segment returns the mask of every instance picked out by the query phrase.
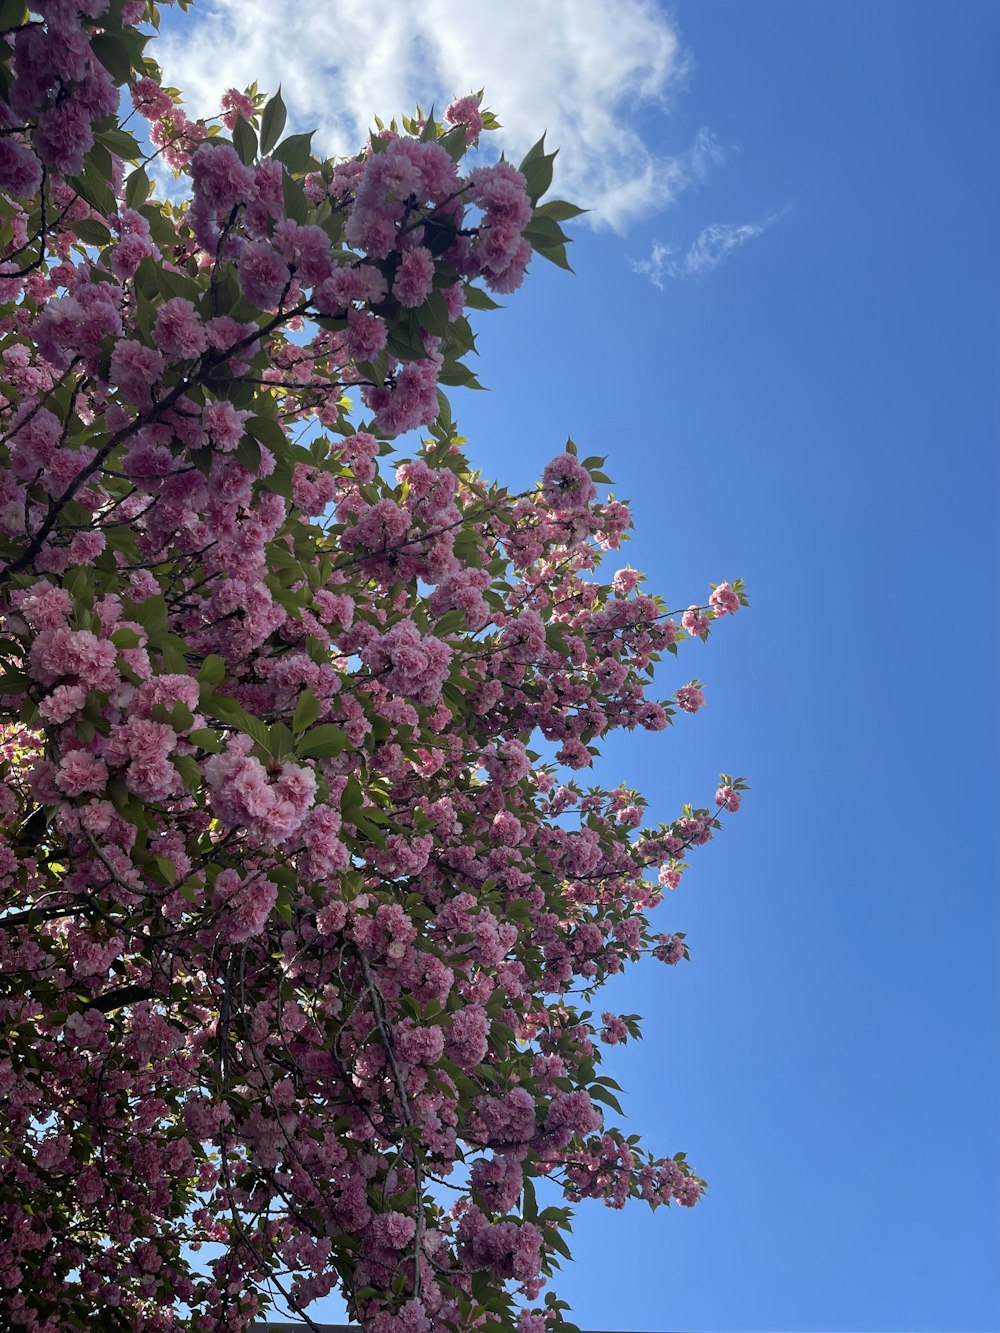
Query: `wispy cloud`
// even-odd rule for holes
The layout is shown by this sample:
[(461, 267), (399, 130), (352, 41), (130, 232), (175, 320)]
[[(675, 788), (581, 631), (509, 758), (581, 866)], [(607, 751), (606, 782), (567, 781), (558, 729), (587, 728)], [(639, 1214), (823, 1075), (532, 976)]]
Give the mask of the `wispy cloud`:
[(732, 252), (741, 247), (749, 240), (759, 236), (781, 215), (776, 213), (761, 223), (730, 224), (713, 223), (703, 228), (690, 246), (684, 251), (654, 241), (649, 258), (630, 262), (633, 271), (646, 275), (654, 285), (662, 290), (669, 279), (698, 279), (722, 265)]
[(515, 161), (545, 129), (549, 144), (560, 148), (555, 186), (559, 193), (592, 210), (591, 220), (619, 229), (668, 205), (680, 192), (698, 184), (722, 152), (708, 131), (701, 132), (688, 152), (672, 156), (656, 150), (640, 127), (640, 108), (653, 108), (653, 126), (685, 79), (687, 63), (674, 28), (655, 0), (544, 0), (464, 7), (458, 20), (451, 0), (371, 0), (352, 6), (312, 0), (279, 5), (272, 0), (206, 0), (148, 49), (163, 66), (168, 82), (182, 89), (194, 114), (216, 115), (220, 93), (255, 81), (269, 91), (280, 85), (296, 129), (317, 128), (317, 144), (325, 153), (348, 154), (360, 147), (376, 112), (386, 118), (420, 105), (443, 107), (454, 96), (485, 86), (488, 103), (505, 125), (499, 143)]

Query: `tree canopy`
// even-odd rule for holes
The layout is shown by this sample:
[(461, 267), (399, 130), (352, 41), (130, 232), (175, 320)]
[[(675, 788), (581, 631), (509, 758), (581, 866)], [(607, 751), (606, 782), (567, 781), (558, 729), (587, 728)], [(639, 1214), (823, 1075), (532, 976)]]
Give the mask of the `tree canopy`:
[(288, 133), (282, 96), (230, 90), (216, 120), (191, 120), (145, 49), (160, 16), (147, 0), (0, 2), (0, 712), (5, 785), (0, 800), (0, 1095), (0, 1299), (5, 1327), (29, 1330), (241, 1330), (273, 1308), (307, 1318), (310, 1303), (336, 1289), (372, 1333), (492, 1328), (534, 1333), (563, 1324), (565, 1307), (550, 1286), (579, 1200), (694, 1204), (704, 1187), (682, 1154), (657, 1160), (615, 1122), (617, 1084), (601, 1072), (601, 1048), (638, 1035), (638, 1018), (593, 1008), (603, 982), (646, 954), (673, 965), (688, 954), (683, 934), (656, 932), (647, 915), (740, 801), (744, 782), (723, 775), (718, 792), (661, 824), (637, 791), (592, 785), (601, 738), (616, 728), (658, 730), (705, 701), (699, 681), (655, 698), (654, 666), (747, 600), (738, 579), (676, 614), (628, 567), (601, 573), (631, 527), (628, 505), (610, 494), (603, 459), (560, 448), (531, 488), (516, 494), (470, 467), (445, 390), (476, 386), (470, 316), (517, 289), (533, 255), (566, 267), (564, 224), (580, 210), (548, 195), (554, 156), (540, 140), (517, 167), (475, 147), (497, 122), (475, 96), (377, 129), (355, 158), (324, 161), (306, 133)]

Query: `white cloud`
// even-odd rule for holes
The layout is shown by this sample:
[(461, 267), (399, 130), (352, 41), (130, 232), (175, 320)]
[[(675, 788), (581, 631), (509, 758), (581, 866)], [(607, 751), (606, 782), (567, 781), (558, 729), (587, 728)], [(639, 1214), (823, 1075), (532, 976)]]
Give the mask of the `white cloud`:
[(714, 223), (704, 227), (685, 252), (654, 242), (648, 259), (630, 262), (633, 271), (647, 275), (652, 283), (662, 290), (668, 279), (686, 279), (699, 278), (719, 267), (733, 251), (764, 232), (779, 215), (773, 215), (760, 224), (730, 224)]
[(670, 157), (651, 146), (638, 127), (638, 111), (651, 106), (662, 114), (686, 75), (686, 62), (675, 31), (655, 0), (508, 0), (498, 4), (471, 3), (456, 9), (450, 0), (368, 0), (355, 6), (323, 0), (207, 0), (153, 43), (149, 51), (163, 66), (167, 82), (183, 90), (190, 115), (216, 115), (221, 91), (254, 82), (270, 93), (280, 84), (296, 129), (317, 128), (316, 146), (328, 154), (357, 152), (377, 112), (385, 118), (411, 111), (417, 103), (442, 109), (452, 97), (485, 87), (487, 103), (504, 124), (500, 145), (516, 161), (544, 129), (549, 147), (560, 147), (554, 191), (593, 211), (593, 220), (622, 229), (628, 222), (666, 206), (681, 190), (698, 184), (722, 152), (708, 131), (701, 131), (688, 153)]

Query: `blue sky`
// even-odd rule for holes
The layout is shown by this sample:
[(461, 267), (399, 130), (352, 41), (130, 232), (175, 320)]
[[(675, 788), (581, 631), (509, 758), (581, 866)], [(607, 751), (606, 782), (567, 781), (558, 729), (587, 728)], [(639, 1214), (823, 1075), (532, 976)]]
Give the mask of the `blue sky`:
[[(996, 760), (996, 318), (995, 69), (1000, 13), (993, 4), (681, 0), (667, 13), (637, 0), (615, 0), (620, 35), (557, 86), (536, 79), (524, 117), (565, 132), (576, 201), (598, 198), (615, 228), (577, 229), (573, 278), (539, 262), (507, 310), (482, 322), (480, 376), (492, 392), (456, 396), (457, 415), (485, 470), (521, 486), (573, 435), (583, 454), (604, 453), (620, 494), (633, 498), (637, 534), (625, 554), (675, 606), (701, 599), (710, 580), (746, 578), (753, 606), (662, 671), (664, 693), (696, 675), (706, 683), (707, 707), (663, 736), (622, 736), (608, 746), (603, 775), (644, 788), (661, 817), (711, 795), (719, 769), (748, 775), (754, 789), (721, 838), (696, 856), (683, 886), (661, 910), (662, 928), (687, 931), (693, 963), (640, 968), (608, 994), (608, 1006), (645, 1015), (646, 1041), (615, 1052), (610, 1070), (626, 1088), (629, 1125), (665, 1153), (684, 1148), (713, 1189), (694, 1211), (581, 1208), (563, 1288), (583, 1328), (771, 1333), (811, 1330), (983, 1333), (999, 1328), (998, 1187)], [(348, 88), (350, 105), (392, 114), (421, 71), (389, 59), (374, 79)], [(630, 93), (607, 117), (574, 122), (573, 108), (608, 95), (608, 68)], [(543, 33), (569, 23), (565, 5), (516, 1)], [(205, 57), (176, 49), (167, 73), (206, 87)], [(251, 22), (257, 0), (216, 7), (217, 22)], [(288, 66), (254, 71), (265, 87), (295, 79)], [(447, 71), (458, 36), (434, 58)], [(402, 42), (417, 10), (402, 4)]]

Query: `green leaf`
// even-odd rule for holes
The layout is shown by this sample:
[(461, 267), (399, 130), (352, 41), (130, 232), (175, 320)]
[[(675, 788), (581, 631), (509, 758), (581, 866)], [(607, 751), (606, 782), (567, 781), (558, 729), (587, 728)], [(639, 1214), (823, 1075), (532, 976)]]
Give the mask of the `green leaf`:
[(235, 700), (226, 696), (215, 695), (201, 704), (202, 709), (211, 716), (248, 735), (267, 753), (271, 753), (271, 741), (268, 727), (258, 719), (250, 714)]
[(311, 206), (306, 198), (301, 182), (286, 172), (283, 176), (283, 198), (285, 215), (297, 222), (304, 225), (310, 221)]
[(131, 79), (133, 66), (141, 56), (143, 46), (149, 37), (142, 38), (140, 34), (135, 34), (139, 39), (138, 43), (129, 40), (129, 34), (121, 30), (108, 30), (94, 35), (91, 39), (91, 46), (94, 53), (118, 84), (128, 83)]
[(449, 330), (449, 320), (446, 302), (441, 291), (434, 289), (416, 312), (420, 326), (425, 329), (431, 334), (442, 337), (446, 336)]
[(573, 272), (572, 267), (568, 260), (565, 245), (560, 246), (537, 251), (542, 258), (568, 272)]
[(276, 722), (269, 727), (269, 750), (274, 758), (279, 759), (294, 752), (294, 738), (291, 730), (284, 722)]
[(151, 182), (143, 167), (140, 166), (130, 173), (125, 182), (125, 198), (126, 206), (133, 209), (138, 209), (148, 198), (151, 188)]
[(592, 1100), (600, 1102), (608, 1106), (614, 1110), (620, 1115), (624, 1114), (621, 1106), (614, 1094), (607, 1089), (598, 1085), (594, 1085), (588, 1089), (588, 1094)]
[(203, 776), (196, 760), (190, 755), (174, 755), (170, 758), (181, 775), (188, 790), (194, 792), (199, 791), (203, 784)]
[(69, 182), (75, 191), (88, 203), (99, 211), (102, 215), (109, 216), (117, 211), (115, 197), (106, 180), (92, 162), (88, 160), (83, 174), (69, 178)]
[(157, 266), (155, 272), (155, 279), (157, 288), (160, 294), (168, 298), (180, 296), (194, 303), (198, 301), (201, 293), (197, 283), (186, 274), (163, 267)]
[(274, 452), (284, 452), (287, 446), (287, 439), (281, 426), (274, 418), (255, 416), (248, 419), (245, 424), (246, 431), (250, 434), (260, 443), (265, 445)]
[(76, 236), (87, 245), (98, 246), (107, 245), (111, 239), (111, 234), (107, 227), (95, 219), (85, 219), (72, 223), (72, 229)]
[(567, 1242), (555, 1228), (548, 1228), (546, 1232), (546, 1242), (554, 1248), (567, 1259), (572, 1258)]
[(159, 646), (166, 632), (167, 622), (167, 612), (165, 600), (162, 595), (157, 595), (139, 604), (132, 610), (130, 618), (139, 622), (145, 630), (152, 646)]
[(439, 145), (447, 151), (454, 162), (458, 163), (467, 151), (467, 128), (463, 125), (457, 125), (438, 140)]
[(292, 719), (292, 730), (297, 734), (305, 730), (313, 724), (320, 715), (321, 705), (314, 695), (311, 689), (307, 687), (301, 694), (297, 702)]
[(495, 302), (486, 292), (470, 283), (464, 283), (464, 289), (466, 305), (471, 309), (484, 310), (493, 310), (502, 308), (499, 303)]
[(253, 164), (257, 155), (257, 136), (253, 129), (243, 118), (239, 116), (232, 132), (233, 142), (241, 161), (246, 167)]
[(177, 876), (177, 872), (175, 863), (167, 857), (160, 855), (154, 855), (153, 861), (161, 876), (167, 884), (173, 884), (176, 880)]
[(533, 216), (550, 218), (557, 223), (570, 220), (578, 216), (585, 214), (591, 210), (580, 208), (564, 200), (552, 200), (536, 208)]
[(358, 834), (369, 841), (379, 847), (385, 847), (386, 843), (385, 834), (379, 829), (377, 825), (361, 814), (355, 814), (351, 820)]
[(192, 744), (203, 750), (214, 753), (221, 752), (224, 747), (222, 738), (217, 731), (207, 728), (195, 728), (188, 733), (187, 740)]
[(556, 153), (546, 154), (544, 150), (545, 138), (544, 133), (541, 138), (528, 152), (518, 168), (525, 178), (529, 196), (534, 204), (544, 194), (551, 184)]
[(260, 150), (263, 155), (268, 155), (278, 142), (285, 125), (287, 117), (287, 112), (281, 96), (280, 84), (279, 89), (265, 106), (261, 118), (260, 141)]
[(545, 637), (547, 646), (557, 652), (565, 656), (569, 654), (569, 647), (566, 640), (564, 627), (557, 623), (550, 623), (545, 630)]
[(466, 366), (459, 361), (445, 366), (438, 376), (438, 383), (449, 386), (460, 386), (483, 391), (484, 386), (480, 383), (474, 373)]
[(115, 631), (111, 636), (111, 641), (116, 648), (123, 649), (137, 648), (141, 642), (140, 636), (135, 630), (128, 628), (122, 628)]
[(568, 239), (557, 222), (549, 217), (542, 216), (536, 213), (523, 232), (523, 236), (530, 241), (534, 249), (542, 253), (565, 244)]
[(209, 654), (204, 660), (198, 675), (198, 679), (200, 683), (214, 686), (218, 684), (225, 678), (226, 672), (224, 660), (219, 655)]
[(188, 705), (181, 700), (177, 700), (172, 707), (169, 720), (174, 729), (181, 733), (190, 730), (193, 720), (193, 715)]
[(338, 726), (331, 724), (322, 724), (309, 731), (297, 742), (296, 753), (302, 757), (317, 758), (335, 757), (343, 752), (349, 743), (347, 734)]
[(249, 434), (244, 434), (239, 443), (236, 450), (236, 458), (250, 474), (255, 477), (259, 474), (261, 459), (261, 447), (257, 439)]
[(463, 611), (455, 609), (447, 612), (434, 624), (434, 635), (441, 636), (451, 634), (467, 628), (467, 618)]
[(6, 31), (21, 26), (26, 16), (26, 6), (19, 0), (0, 0), (0, 30)]
[(139, 158), (141, 152), (139, 144), (131, 134), (119, 128), (112, 128), (100, 132), (97, 136), (98, 141), (118, 156), (127, 161), (133, 161)]
[(283, 164), (289, 172), (304, 173), (312, 169), (317, 165), (312, 157), (311, 144), (313, 132), (290, 136), (277, 146), (272, 153), (272, 157)]

